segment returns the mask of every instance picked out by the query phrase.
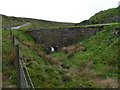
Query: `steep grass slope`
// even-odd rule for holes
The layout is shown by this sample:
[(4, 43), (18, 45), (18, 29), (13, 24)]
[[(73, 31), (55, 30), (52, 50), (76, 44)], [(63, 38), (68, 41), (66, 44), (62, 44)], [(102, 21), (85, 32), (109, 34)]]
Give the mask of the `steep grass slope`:
[[(118, 25), (114, 25), (110, 26), (105, 26), (103, 30), (92, 36), (80, 38), (74, 45), (80, 43), (84, 44), (86, 49), (85, 51), (81, 51), (75, 52), (71, 54), (70, 55), (63, 51), (62, 49), (56, 52), (50, 54), (50, 56), (52, 56), (58, 59), (62, 64), (62, 66), (60, 65), (56, 65), (52, 64), (52, 66), (46, 59), (39, 56), (38, 52), (44, 52), (44, 48), (40, 45), (39, 45), (32, 39), (30, 35), (21, 30), (13, 30), (14, 34), (18, 39), (20, 46), (21, 51), (25, 60), (27, 67), (35, 87), (42, 88), (63, 88), (68, 87), (93, 88), (109, 87), (113, 87), (110, 81), (106, 83), (110, 85), (104, 87), (103, 83), (99, 83), (104, 81), (102, 80), (105, 80), (113, 78), (113, 80), (117, 79), (118, 75), (118, 48), (119, 44), (118, 42), (119, 34), (114, 33), (112, 32), (118, 31), (118, 27), (120, 28)], [(12, 45), (10, 39), (6, 37), (9, 35), (9, 31), (3, 31), (3, 61), (3, 66), (4, 80), (4, 87), (15, 87), (16, 83), (14, 65), (9, 63), (10, 61), (8, 60), (12, 60), (12, 54), (11, 49), (12, 51)], [(33, 45), (29, 47), (21, 43), (24, 41)], [(116, 88), (118, 86), (117, 82), (115, 81), (114, 83)], [(9, 79), (11, 75), (12, 77), (13, 78)], [(10, 47), (11, 47), (11, 48), (7, 48)]]
[(120, 5), (119, 7), (106, 10), (102, 11), (101, 11), (98, 13), (97, 13), (94, 15), (88, 20), (86, 20), (80, 23), (79, 23), (75, 25), (88, 24), (95, 24), (108, 23), (117, 23), (120, 19), (120, 12), (119, 14), (120, 10)]
[[(102, 87), (102, 86), (96, 84), (88, 78), (81, 78), (71, 75), (68, 70), (67, 70), (63, 68), (59, 65), (50, 64), (47, 60), (39, 56), (38, 52), (44, 52), (44, 50), (41, 45), (37, 45), (37, 43), (27, 34), (24, 31), (20, 30), (13, 30), (14, 34), (14, 35), (18, 37), (18, 40), (20, 45), (20, 49), (22, 53), (25, 60), (26, 65), (31, 77), (34, 84), (36, 88), (56, 88), (79, 87), (91, 87), (95, 88)], [(8, 36), (9, 36), (9, 31), (2, 32), (6, 34), (3, 34), (3, 53), (3, 61), (4, 59), (3, 65), (4, 81), (3, 79), (4, 85), (3, 83), (4, 88), (13, 87), (11, 88), (16, 87), (16, 81), (15, 77), (16, 75), (14, 67), (14, 64), (11, 64), (10, 61), (12, 57), (13, 56), (9, 54), (11, 53), (12, 55), (12, 49), (11, 44), (12, 46), (10, 39), (5, 37)], [(27, 47), (26, 45), (22, 44), (23, 41), (28, 42), (34, 46), (31, 47)], [(8, 50), (8, 47), (11, 47), (11, 49), (9, 48)], [(83, 86), (78, 86), (81, 84)]]
[[(78, 41), (69, 46), (63, 47), (65, 48), (48, 54), (52, 57), (57, 58), (61, 63), (60, 65), (52, 64), (45, 58), (40, 56), (38, 52), (46, 52), (43, 46), (38, 44), (34, 40), (30, 35), (26, 33), (26, 30), (31, 29), (39, 29), (61, 28), (72, 27), (70, 26), (74, 24), (65, 23), (61, 23), (45, 21), (32, 19), (13, 18), (9, 18), (5, 16), (4, 18), (3, 16), (3, 20), (2, 41), (2, 49), (3, 57), (2, 55), (3, 63), (3, 87), (6, 88), (12, 88), (16, 87), (16, 73), (15, 69), (14, 64), (15, 63), (11, 62), (14, 58), (14, 53), (11, 40), (10, 41), (9, 30), (6, 28), (9, 28), (11, 22), (11, 26), (15, 26), (23, 24), (27, 22), (28, 22), (32, 23), (30, 25), (16, 30), (12, 30), (12, 31), (19, 42), (20, 46), (20, 51), (22, 52), (25, 63), (29, 72), (34, 85), (37, 88), (106, 88), (104, 87), (111, 88), (117, 88), (118, 86), (118, 82), (117, 82), (120, 77), (118, 77), (118, 73), (120, 73), (118, 70), (119, 63), (118, 62), (118, 46), (120, 46), (120, 44), (118, 41), (120, 33), (120, 29), (119, 25), (112, 25), (104, 26), (103, 30), (99, 32), (92, 36), (80, 37)], [(103, 17), (107, 17), (106, 16), (103, 12), (110, 14), (110, 17), (116, 15), (112, 15), (109, 13), (113, 13), (111, 10), (115, 10), (117, 9), (110, 9), (110, 10), (101, 12), (102, 14), (98, 14), (92, 17), (90, 21), (98, 21), (98, 23), (103, 23)], [(32, 46), (28, 47), (25, 43), (25, 42)], [(79, 48), (79, 45), (81, 45), (81, 48)], [(77, 46), (77, 49), (74, 47)], [(97, 19), (95, 18), (99, 18), (99, 20)]]
[[(107, 78), (118, 78), (118, 59), (118, 47), (120, 44), (119, 42), (118, 44), (118, 38), (119, 38), (118, 34), (115, 34), (113, 33), (115, 29), (119, 27), (118, 32), (120, 28), (118, 25), (113, 25), (111, 26), (105, 26), (103, 30), (99, 32), (95, 35), (87, 37), (80, 38), (80, 40), (76, 43), (78, 43), (82, 42), (85, 46), (86, 47), (86, 51), (82, 51), (71, 54), (71, 56), (69, 59), (69, 54), (64, 53), (64, 51), (60, 51), (58, 52), (52, 53), (52, 55), (60, 59), (64, 64), (64, 66), (66, 66), (70, 68), (70, 70), (69, 71), (79, 76), (79, 78), (84, 77), (91, 78), (94, 82), (96, 78), (103, 79), (103, 80)], [(111, 82), (109, 82), (111, 86), (107, 86), (109, 87), (113, 87), (112, 86)], [(116, 84), (118, 85), (117, 81)], [(100, 79), (99, 82), (100, 84)]]
[(100, 12), (96, 14), (89, 19), (90, 22), (94, 24), (95, 23), (107, 23), (118, 22), (119, 17), (120, 19), (119, 13), (120, 9), (120, 5), (119, 7), (110, 9), (103, 11)]

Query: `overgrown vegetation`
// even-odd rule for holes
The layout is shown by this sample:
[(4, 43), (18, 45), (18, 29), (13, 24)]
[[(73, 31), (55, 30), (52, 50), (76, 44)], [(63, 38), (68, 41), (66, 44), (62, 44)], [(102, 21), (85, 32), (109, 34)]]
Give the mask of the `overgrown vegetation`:
[(81, 38), (80, 39), (80, 40), (75, 43), (77, 43), (81, 42), (86, 46), (87, 50), (85, 51), (80, 52), (78, 53), (74, 53), (71, 58), (68, 58), (67, 54), (66, 54), (62, 51), (53, 53), (52, 55), (57, 57), (61, 59), (67, 67), (68, 66), (74, 67), (78, 67), (82, 65), (83, 65), (84, 68), (85, 63), (86, 65), (88, 61), (92, 60), (94, 64), (93, 63), (92, 69), (96, 72), (104, 72), (102, 73), (106, 75), (102, 75), (101, 73), (101, 76), (108, 77), (117, 77), (118, 73), (118, 37), (115, 35), (111, 33), (113, 32), (111, 31), (116, 30), (114, 29), (118, 27), (118, 25), (114, 25), (110, 26), (105, 26), (103, 31), (102, 29), (102, 31), (97, 33), (97, 34), (92, 36)]
[[(30, 29), (31, 30), (38, 29), (63, 28), (70, 27), (74, 27), (73, 24), (69, 23), (62, 23), (52, 22), (40, 20), (31, 19), (13, 18), (5, 17), (3, 21), (4, 25), (2, 32), (2, 49), (3, 57), (2, 55), (3, 63), (3, 87), (6, 88), (10, 87), (11, 88), (16, 87), (16, 73), (14, 68), (14, 64), (10, 61), (14, 59), (14, 54), (12, 44), (10, 37), (8, 28), (10, 24), (10, 22), (15, 23), (17, 24), (13, 25), (12, 23), (12, 26), (16, 26), (28, 22), (32, 23), (28, 26), (26, 26), (16, 30), (12, 30), (12, 31), (19, 42), (20, 48), (20, 50), (23, 56), (25, 63), (30, 74), (32, 80), (36, 88), (103, 88), (108, 87), (110, 88), (115, 86), (111, 85), (111, 81), (106, 81), (107, 85), (103, 84), (103, 80), (109, 80), (109, 78), (117, 79), (118, 77), (118, 72), (119, 74), (118, 68), (119, 64), (118, 63), (118, 47), (120, 43), (118, 43), (119, 36), (119, 32), (118, 32), (120, 28), (118, 25), (110, 25), (104, 26), (103, 30), (99, 32), (98, 32), (94, 35), (80, 38), (73, 44), (69, 46), (65, 47), (65, 49), (60, 49), (57, 51), (50, 53), (49, 55), (58, 59), (58, 60), (62, 63), (58, 65), (49, 63), (48, 60), (47, 60), (39, 55), (39, 52), (45, 52), (43, 45), (38, 45), (30, 35), (26, 33), (26, 30)], [(98, 13), (89, 20), (93, 21), (95, 20), (100, 23), (104, 23), (102, 21), (103, 17), (114, 16), (118, 13), (111, 13), (113, 12), (117, 10), (118, 9), (110, 9), (110, 10)], [(115, 85), (118, 86), (118, 82), (114, 82)], [(19, 19), (21, 23), (17, 23), (15, 22), (19, 22)], [(81, 48), (78, 49), (78, 47), (81, 47)], [(108, 16), (105, 14), (109, 14)], [(84, 45), (82, 47), (80, 45)], [(76, 46), (78, 46), (77, 48), (76, 50)]]
[[(46, 60), (42, 58), (38, 55), (38, 51), (43, 51), (45, 50), (41, 47), (36, 45), (36, 44), (32, 38), (23, 31), (19, 30), (15, 30), (13, 31), (15, 35), (16, 36), (17, 36), (20, 46), (20, 49), (22, 53), (26, 63), (27, 67), (28, 70), (31, 76), (33, 82), (35, 86), (35, 87), (40, 88), (57, 88), (74, 87), (93, 87), (97, 88), (100, 86), (98, 85), (97, 85), (92, 81), (88, 78), (84, 78), (76, 77), (70, 74), (67, 70), (63, 68), (59, 65), (52, 65)], [(6, 62), (3, 62), (3, 65), (8, 64), (5, 66), (3, 66), (3, 72), (8, 72), (10, 71), (11, 73), (12, 74), (7, 73), (7, 74), (10, 78), (10, 74), (12, 77), (13, 78), (8, 81), (9, 82), (5, 81), (8, 83), (11, 85), (16, 84), (15, 74), (16, 75), (14, 68), (13, 70), (14, 65), (9, 64), (9, 61), (7, 60), (12, 60), (7, 58), (10, 58), (5, 56), (10, 53), (8, 49), (5, 50), (2, 50), (7, 52), (2, 52), (7, 54), (2, 56), (5, 61)], [(3, 48), (5, 49), (6, 45), (8, 47), (12, 46), (10, 39), (5, 39), (6, 43)], [(22, 44), (22, 41), (25, 41), (30, 43), (34, 45), (34, 47), (28, 47)], [(2, 36), (8, 36), (9, 32), (7, 32), (7, 33)], [(78, 86), (81, 84), (83, 86)], [(10, 69), (11, 70), (13, 71), (11, 72)], [(9, 78), (5, 79), (8, 80), (8, 79)], [(71, 85), (72, 83), (72, 87)], [(6, 85), (5, 87), (7, 87)], [(37, 48), (37, 51), (36, 50)], [(11, 69), (10, 68), (11, 66)]]

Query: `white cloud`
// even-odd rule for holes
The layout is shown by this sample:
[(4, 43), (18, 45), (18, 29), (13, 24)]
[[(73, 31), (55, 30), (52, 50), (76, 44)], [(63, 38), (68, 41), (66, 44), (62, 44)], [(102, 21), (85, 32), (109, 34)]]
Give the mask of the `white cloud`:
[(102, 10), (104, 10), (110, 8), (117, 7), (118, 5), (118, 1), (120, 0), (1, 0), (0, 3), (0, 13), (3, 14), (12, 16), (23, 17), (33, 18), (49, 20), (55, 21), (66, 22), (79, 22), (81, 21), (89, 18), (96, 13)]

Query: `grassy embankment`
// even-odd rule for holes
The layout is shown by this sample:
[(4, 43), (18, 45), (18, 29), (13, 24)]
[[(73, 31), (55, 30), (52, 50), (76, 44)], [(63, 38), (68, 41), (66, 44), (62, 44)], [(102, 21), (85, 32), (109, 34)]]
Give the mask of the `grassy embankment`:
[[(44, 51), (44, 48), (40, 45), (39, 45), (27, 34), (26, 34), (24, 29), (28, 30), (29, 29), (33, 30), (36, 29), (49, 29), (58, 28), (75, 27), (74, 24), (69, 23), (71, 24), (60, 23), (54, 22), (54, 23), (47, 21), (36, 20), (30, 19), (21, 19), (15, 18), (10, 19), (7, 17), (3, 19), (4, 24), (3, 25), (3, 29), (7, 29), (10, 25), (11, 21), (12, 22), (11, 26), (15, 26), (23, 24), (29, 21), (31, 24), (28, 26), (24, 27), (19, 30), (13, 30), (14, 35), (17, 37), (20, 44), (20, 48), (25, 60), (27, 67), (28, 70), (31, 76), (33, 82), (35, 86), (36, 87), (43, 88), (41, 87), (47, 88), (51, 87), (55, 88), (68, 87), (77, 87), (88, 88), (88, 87), (92, 88), (96, 88), (105, 87), (98, 83), (102, 80), (106, 80), (106, 78), (117, 78), (118, 76), (118, 45), (119, 47), (118, 39), (120, 38), (113, 34), (112, 33), (113, 30), (119, 26), (117, 25), (110, 25), (104, 26), (104, 30), (103, 30), (92, 36), (84, 37), (79, 39), (75, 44), (77, 44), (81, 42), (85, 45), (86, 49), (86, 51), (77, 52), (72, 54), (70, 58), (68, 56), (63, 50), (60, 50), (56, 52), (50, 54), (50, 55), (58, 58), (65, 66), (69, 66), (71, 68), (69, 69), (65, 69), (63, 68), (59, 65), (51, 65), (48, 61), (43, 58), (39, 56), (37, 51)], [(2, 33), (2, 46), (3, 52), (2, 50), (3, 56), (2, 55), (3, 61), (3, 73), (4, 77), (3, 86), (6, 87), (15, 87), (16, 81), (15, 77), (16, 73), (15, 72), (14, 65), (9, 63), (14, 57), (13, 52), (12, 44), (10, 39), (9, 38), (9, 30), (3, 30)], [(116, 9), (109, 9), (111, 10), (99, 12), (102, 14), (97, 14), (90, 19), (92, 21), (100, 21), (102, 22), (103, 17), (107, 17), (106, 13), (107, 14), (112, 17), (116, 15)], [(34, 46), (28, 47), (26, 46), (21, 43), (24, 41), (31, 43)], [(81, 26), (76, 26), (79, 27)]]
[[(32, 79), (36, 87), (80, 87), (79, 86), (81, 83), (82, 87), (99, 87), (94, 83), (93, 82), (94, 78), (93, 76), (103, 79), (104, 79), (107, 77), (113, 77), (117, 78), (118, 74), (118, 53), (118, 37), (114, 35), (112, 35), (112, 30), (119, 26), (117, 25), (113, 25), (111, 26), (105, 26), (103, 31), (99, 32), (95, 35), (87, 37), (80, 38), (76, 43), (78, 43), (82, 42), (85, 46), (87, 49), (86, 51), (82, 52), (74, 53), (74, 55), (70, 58), (67, 57), (69, 56), (62, 51), (62, 50), (52, 53), (51, 55), (58, 58), (65, 66), (70, 66), (71, 68), (71, 70), (76, 70), (82, 68), (83, 68), (82, 71), (77, 70), (79, 74), (76, 76), (72, 75), (70, 72), (70, 70), (67, 70), (62, 68), (58, 65), (52, 65), (46, 60), (40, 57), (36, 51), (44, 51), (44, 49), (40, 46), (38, 46), (36, 42), (28, 35), (23, 31), (21, 30), (13, 30), (14, 34), (18, 37), (19, 42), (21, 42), (20, 45), (21, 50), (25, 59), (26, 59), (26, 63)], [(5, 36), (8, 36), (9, 32), (10, 31), (3, 31), (3, 53), (6, 53), (2, 55), (4, 60), (3, 63), (3, 72), (9, 72), (8, 76), (12, 76), (12, 79), (5, 79), (7, 80), (6, 82), (11, 84), (15, 84), (15, 70), (14, 70), (12, 65), (9, 66), (7, 65), (9, 61), (12, 57), (12, 54), (10, 55), (12, 47), (11, 44), (12, 46), (10, 39), (6, 39)], [(84, 66), (88, 65), (89, 61), (91, 61), (91, 60), (95, 62), (94, 64), (91, 64), (90, 68), (86, 71), (84, 73)], [(21, 43), (24, 41), (31, 43), (34, 46), (32, 47), (28, 47), (22, 44)], [(69, 80), (67, 80), (64, 82), (63, 83), (63, 78), (67, 78)], [(10, 57), (5, 57), (8, 56)], [(90, 76), (91, 74), (91, 78)], [(82, 75), (82, 79), (81, 77)], [(72, 82), (72, 86), (71, 85)]]

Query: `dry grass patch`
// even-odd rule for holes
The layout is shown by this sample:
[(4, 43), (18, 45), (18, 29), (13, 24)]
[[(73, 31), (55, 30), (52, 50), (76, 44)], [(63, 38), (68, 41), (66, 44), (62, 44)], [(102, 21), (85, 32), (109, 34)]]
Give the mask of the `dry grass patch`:
[(61, 64), (61, 62), (56, 58), (46, 54), (47, 53), (41, 51), (37, 54), (40, 54), (38, 55), (47, 60), (52, 64)]
[(34, 45), (28, 42), (24, 41), (23, 41), (22, 44), (28, 47), (32, 47)]

